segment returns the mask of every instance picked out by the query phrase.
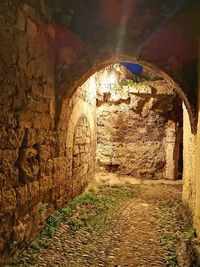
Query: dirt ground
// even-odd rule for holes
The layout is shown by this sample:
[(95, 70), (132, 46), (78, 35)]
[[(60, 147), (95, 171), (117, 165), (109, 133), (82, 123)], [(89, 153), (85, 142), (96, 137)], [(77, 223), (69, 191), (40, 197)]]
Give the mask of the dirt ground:
[(101, 266), (158, 267), (165, 266), (174, 267), (179, 266), (177, 262), (177, 248), (182, 240), (187, 239), (189, 234), (192, 234), (190, 225), (181, 202), (182, 185), (180, 181), (176, 182), (148, 181), (138, 181), (127, 177), (119, 178), (112, 174), (108, 175), (99, 174), (96, 178), (98, 185), (93, 186), (85, 196), (83, 201), (79, 199), (76, 206), (70, 216), (62, 221), (52, 238), (46, 238), (45, 245), (37, 247), (33, 254), (33, 250), (29, 250), (19, 255), (17, 260), (12, 264), (7, 266), (36, 266), (41, 267), (46, 266), (50, 267), (57, 266), (70, 267)]

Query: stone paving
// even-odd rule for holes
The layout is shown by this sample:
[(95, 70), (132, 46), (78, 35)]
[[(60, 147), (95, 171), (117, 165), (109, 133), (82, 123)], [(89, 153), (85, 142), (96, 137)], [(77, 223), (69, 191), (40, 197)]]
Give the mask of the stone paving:
[[(121, 205), (119, 209), (113, 215), (112, 220), (107, 223), (102, 227), (92, 227), (91, 225), (81, 228), (76, 231), (71, 231), (69, 224), (63, 221), (58, 230), (46, 248), (41, 249), (36, 263), (31, 264), (26, 255), (21, 261), (21, 266), (50, 267), (58, 266), (67, 267), (105, 266), (118, 267), (126, 266), (133, 267), (147, 267), (178, 266), (178, 265), (170, 265), (166, 263), (166, 258), (175, 253), (175, 248), (176, 244), (170, 242), (178, 242), (178, 239), (182, 238), (188, 226), (186, 221), (184, 222), (184, 214), (181, 213), (181, 185), (142, 185), (142, 193), (138, 196), (130, 199)], [(172, 239), (174, 234), (180, 237), (176, 240)]]
[(163, 251), (157, 239), (157, 234), (160, 228), (153, 225), (148, 221), (149, 216), (156, 216), (160, 211), (151, 204), (143, 203), (136, 201), (130, 201), (122, 208), (117, 216), (113, 220), (111, 224), (106, 226), (103, 231), (98, 232), (93, 229), (83, 229), (71, 235), (69, 227), (63, 223), (48, 249), (44, 249), (39, 257), (39, 260), (36, 266), (71, 266), (137, 266), (165, 266), (163, 259), (162, 260)]

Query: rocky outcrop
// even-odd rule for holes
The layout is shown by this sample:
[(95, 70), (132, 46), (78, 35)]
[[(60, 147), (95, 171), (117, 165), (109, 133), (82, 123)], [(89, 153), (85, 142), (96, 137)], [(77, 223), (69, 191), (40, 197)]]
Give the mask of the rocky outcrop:
[[(128, 96), (131, 101), (124, 101), (114, 100), (111, 92), (110, 99), (106, 101), (99, 95), (100, 100), (96, 103), (102, 103), (97, 105), (97, 162), (100, 169), (111, 171), (117, 171), (121, 174), (130, 175), (137, 178), (164, 179), (176, 179), (178, 175), (177, 169), (178, 165), (178, 150), (175, 152), (179, 144), (177, 140), (178, 128), (174, 128), (174, 132), (169, 132), (169, 121), (173, 107), (174, 96), (172, 92), (167, 91), (166, 84), (162, 85), (162, 82), (159, 82), (154, 94), (152, 94), (151, 83), (143, 84), (138, 83), (136, 88), (130, 87)], [(172, 120), (171, 125), (175, 127), (176, 123)]]

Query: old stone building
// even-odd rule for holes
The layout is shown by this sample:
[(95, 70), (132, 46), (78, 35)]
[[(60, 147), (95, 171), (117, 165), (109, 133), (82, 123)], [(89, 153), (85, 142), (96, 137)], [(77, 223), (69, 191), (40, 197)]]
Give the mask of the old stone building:
[[(199, 53), (200, 6), (199, 1), (168, 1), (164, 3), (156, 1), (152, 4), (148, 1), (111, 0), (77, 1), (50, 0), (1, 0), (0, 5), (0, 256), (0, 265), (12, 256), (13, 244), (20, 248), (34, 240), (47, 218), (54, 210), (64, 206), (72, 200), (76, 195), (80, 194), (92, 179), (96, 168), (103, 168), (110, 171), (117, 171), (140, 178), (163, 179), (178, 179), (178, 161), (180, 157), (181, 131), (183, 125), (183, 201), (190, 211), (198, 236), (200, 235), (200, 129), (199, 112), (200, 94), (198, 82), (200, 71), (198, 67)], [(111, 94), (101, 94), (98, 81), (105, 68), (122, 62), (138, 63), (149, 71), (157, 74), (163, 80), (138, 83), (139, 87), (130, 86), (127, 97), (116, 97)], [(40, 211), (45, 206), (45, 214)]]

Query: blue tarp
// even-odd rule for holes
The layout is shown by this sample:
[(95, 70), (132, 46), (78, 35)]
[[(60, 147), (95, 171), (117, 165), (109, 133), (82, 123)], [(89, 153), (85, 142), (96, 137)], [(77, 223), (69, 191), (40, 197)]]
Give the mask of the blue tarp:
[(135, 75), (137, 75), (141, 74), (141, 73), (143, 69), (143, 67), (139, 64), (132, 63), (128, 62), (121, 62), (121, 64), (125, 67), (132, 73)]

